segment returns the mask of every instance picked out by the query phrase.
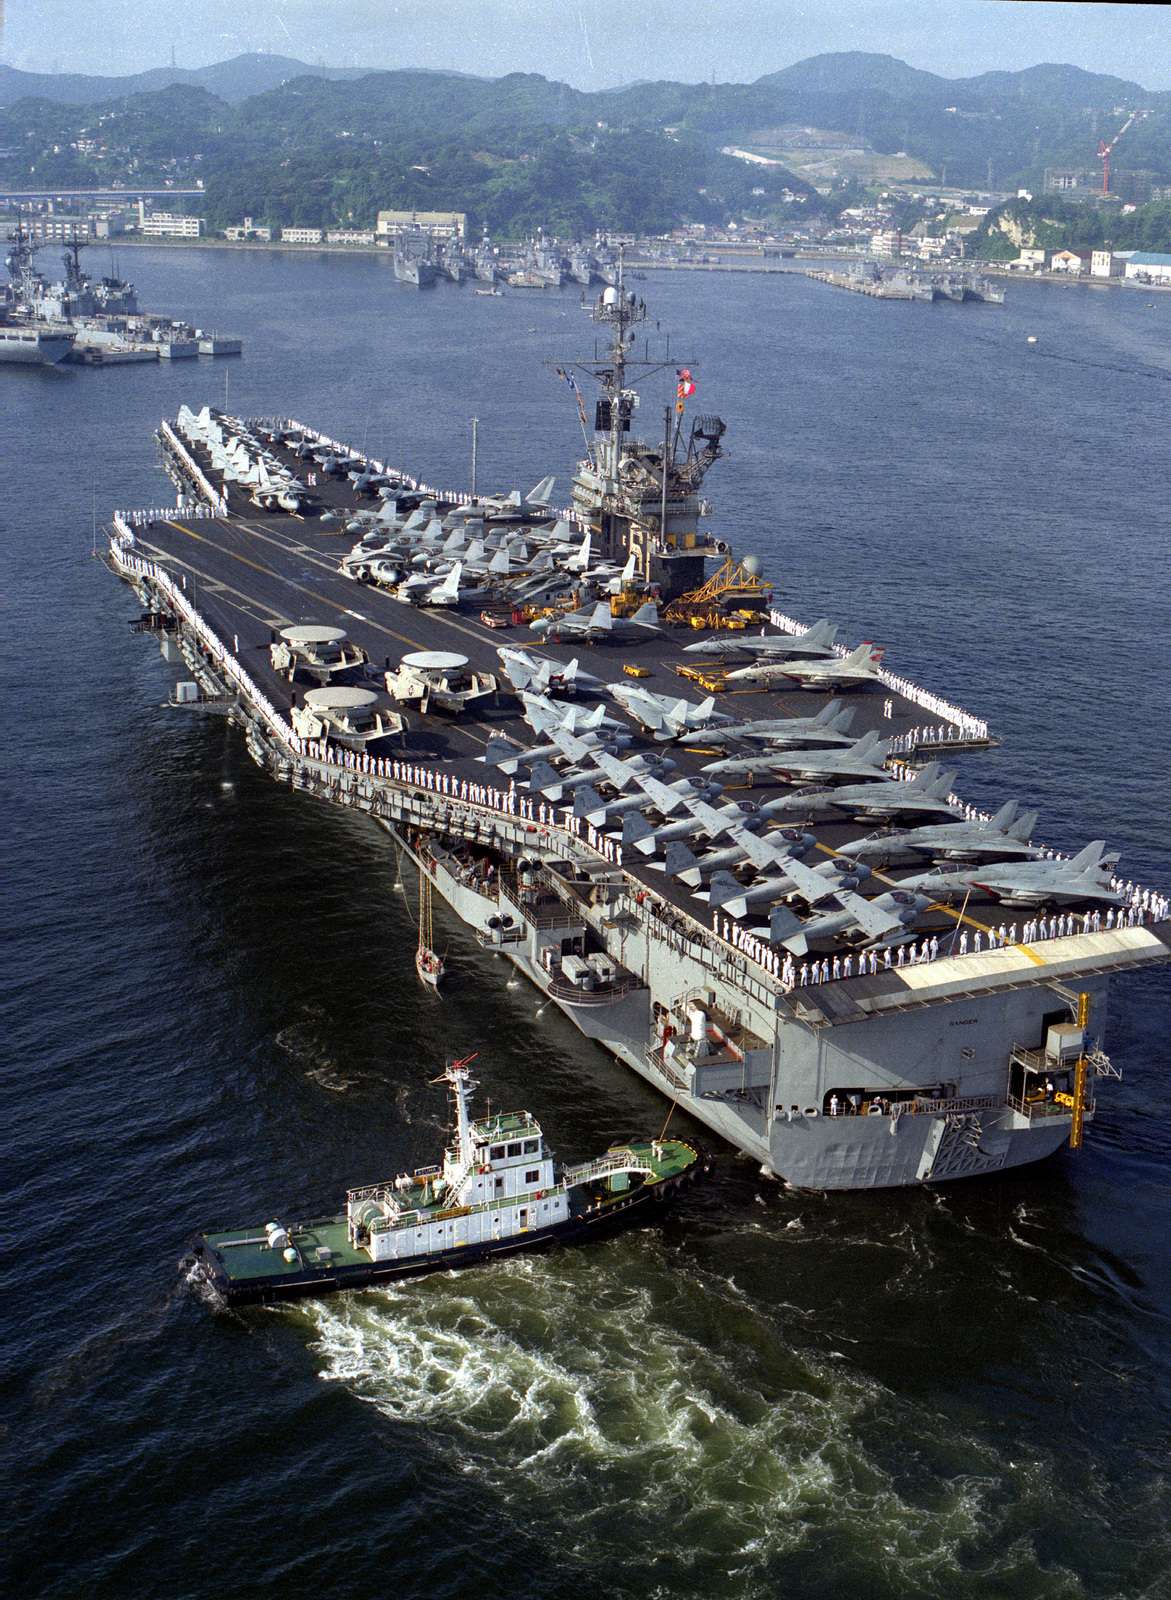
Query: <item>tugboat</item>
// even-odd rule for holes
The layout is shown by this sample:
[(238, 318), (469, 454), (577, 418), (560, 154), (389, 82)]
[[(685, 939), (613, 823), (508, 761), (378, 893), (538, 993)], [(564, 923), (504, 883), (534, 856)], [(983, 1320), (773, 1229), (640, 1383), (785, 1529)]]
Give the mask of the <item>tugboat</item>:
[(445, 973), (445, 964), (433, 948), (431, 884), (424, 869), (420, 867), (419, 939), (416, 954), (416, 968), (421, 981), (427, 986), (436, 990)]
[(441, 1079), (452, 1086), (456, 1116), (455, 1137), (440, 1166), (425, 1167), (392, 1180), (348, 1190), (345, 1212), (329, 1218), (267, 1224), (201, 1234), (192, 1241), (191, 1276), (202, 1280), (225, 1307), (271, 1303), (366, 1287), (425, 1273), (467, 1267), (485, 1260), (606, 1235), (660, 1215), (665, 1204), (709, 1173), (713, 1158), (704, 1146), (679, 1140), (638, 1139), (611, 1147), (603, 1156), (557, 1174), (540, 1126), (528, 1112), (497, 1114), (473, 1123), (468, 1116), (467, 1097), (477, 1087), (467, 1072), (473, 1056), (449, 1066)]

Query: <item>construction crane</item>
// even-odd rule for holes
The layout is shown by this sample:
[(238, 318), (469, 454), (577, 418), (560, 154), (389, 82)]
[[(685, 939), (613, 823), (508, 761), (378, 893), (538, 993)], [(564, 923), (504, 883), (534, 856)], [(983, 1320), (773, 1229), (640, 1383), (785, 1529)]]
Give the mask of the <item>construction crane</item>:
[(1110, 142), (1100, 141), (1099, 159), (1103, 162), (1102, 196), (1107, 195), (1109, 188), (1110, 155), (1118, 141), (1140, 115), (1139, 111), (1132, 111), (1126, 122)]

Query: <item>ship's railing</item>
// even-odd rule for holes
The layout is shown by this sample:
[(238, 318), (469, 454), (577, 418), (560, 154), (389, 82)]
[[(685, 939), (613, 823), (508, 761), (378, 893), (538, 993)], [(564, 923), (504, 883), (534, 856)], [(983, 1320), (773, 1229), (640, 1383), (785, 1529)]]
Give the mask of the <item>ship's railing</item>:
[(654, 1177), (655, 1169), (645, 1158), (636, 1156), (633, 1150), (609, 1152), (605, 1156), (578, 1167), (564, 1169), (562, 1181), (567, 1185), (578, 1185), (621, 1172), (635, 1172)]
[[(1074, 1107), (1073, 1096), (1059, 1092), (1050, 1100), (1028, 1100), (1010, 1095), (1006, 1103), (1018, 1114), (1030, 1120), (1042, 1120), (1048, 1118), (1068, 1118), (1072, 1116)], [(1091, 1116), (1095, 1113), (1096, 1101), (1088, 1098), (1084, 1104), (1084, 1115)]]
[(501, 898), (513, 905), (530, 926), (547, 929), (557, 927), (577, 926), (582, 919), (557, 896), (551, 896), (543, 890), (544, 884), (521, 887), (514, 878), (501, 877), (499, 881)]
[(176, 612), (182, 616), (218, 668), (224, 672), (252, 704), (273, 733), (287, 746), (293, 739), (292, 729), (277, 709), (191, 604), (182, 589), (160, 565), (137, 554), (130, 528), (120, 517), (115, 517), (116, 536), (111, 540), (111, 555), (120, 571), (146, 578), (165, 594)]
[(964, 1114), (985, 1110), (1003, 1110), (1007, 1104), (1006, 1097), (993, 1094), (941, 1098), (921, 1097), (905, 1100), (889, 1099), (879, 1091), (872, 1095), (862, 1094), (860, 1107), (856, 1109), (848, 1100), (841, 1104), (837, 1112), (825, 1112), (834, 1116), (894, 1116)]
[(554, 978), (549, 982), (548, 991), (553, 997), (578, 1006), (600, 1006), (625, 999), (633, 986), (631, 979), (622, 979), (598, 988), (586, 989), (567, 980)]
[[(649, 1066), (662, 1076), (677, 1093), (685, 1093), (690, 1091), (690, 1084), (673, 1066), (671, 1060), (666, 1057), (662, 1048), (656, 1047), (645, 1051), (645, 1058)], [(706, 1058), (710, 1061), (716, 1058)]]

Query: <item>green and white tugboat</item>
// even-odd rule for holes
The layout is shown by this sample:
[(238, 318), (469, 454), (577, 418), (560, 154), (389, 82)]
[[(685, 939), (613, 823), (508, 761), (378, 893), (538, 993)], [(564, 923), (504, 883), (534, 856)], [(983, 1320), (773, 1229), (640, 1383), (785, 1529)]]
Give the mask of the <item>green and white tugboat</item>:
[(528, 1112), (499, 1114), (474, 1122), (468, 1118), (467, 1097), (477, 1086), (468, 1076), (470, 1057), (447, 1068), (443, 1078), (452, 1086), (456, 1111), (455, 1138), (441, 1165), (348, 1191), (345, 1212), (330, 1218), (265, 1224), (202, 1234), (193, 1239), (194, 1272), (227, 1307), (282, 1301), (365, 1287), (428, 1272), (466, 1267), (488, 1259), (580, 1241), (656, 1218), (670, 1200), (709, 1173), (713, 1161), (706, 1147), (680, 1140), (640, 1139), (611, 1147), (603, 1156), (557, 1173), (539, 1125)]

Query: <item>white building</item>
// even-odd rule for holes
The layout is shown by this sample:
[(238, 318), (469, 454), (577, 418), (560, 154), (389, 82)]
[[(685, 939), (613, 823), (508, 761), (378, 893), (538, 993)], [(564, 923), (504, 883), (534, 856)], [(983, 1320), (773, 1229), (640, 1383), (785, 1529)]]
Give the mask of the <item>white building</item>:
[(467, 218), (465, 213), (457, 213), (422, 211), (387, 210), (377, 214), (376, 231), (378, 244), (388, 244), (396, 233), (426, 233), (438, 240), (463, 242), (467, 236)]
[(146, 214), (144, 203), (139, 201), (139, 230), (144, 237), (198, 238), (203, 235), (205, 218), (183, 216), (157, 211)]
[(1124, 262), (1122, 258), (1114, 255), (1112, 251), (1107, 249), (1093, 251), (1091, 255), (1091, 276), (1101, 278), (1122, 277)]
[(281, 232), (281, 241), (286, 243), (315, 245), (320, 245), (323, 240), (323, 230), (319, 228), (293, 227), (282, 227)]
[(234, 225), (227, 227), (224, 231), (225, 237), (231, 241), (238, 242), (254, 238), (261, 241), (267, 242), (271, 240), (272, 231), (270, 227), (261, 225), (255, 225), (251, 216), (246, 216), (242, 225)]
[(1064, 250), (1054, 252), (1050, 264), (1050, 271), (1065, 273), (1072, 276), (1077, 276), (1089, 271), (1091, 259), (1090, 253)]
[(326, 233), (326, 242), (330, 244), (353, 245), (373, 245), (375, 241), (375, 235), (373, 231), (351, 230), (333, 230)]
[(1171, 255), (1157, 253), (1136, 251), (1131, 254), (1125, 268), (1124, 279), (1142, 282), (1163, 283), (1171, 284)]
[(1018, 257), (1008, 263), (1011, 269), (1041, 271), (1046, 266), (1047, 254), (1045, 249), (1033, 247), (1023, 247)]
[(871, 253), (877, 257), (890, 258), (900, 255), (902, 248), (902, 235), (898, 230), (875, 232), (871, 238)]

